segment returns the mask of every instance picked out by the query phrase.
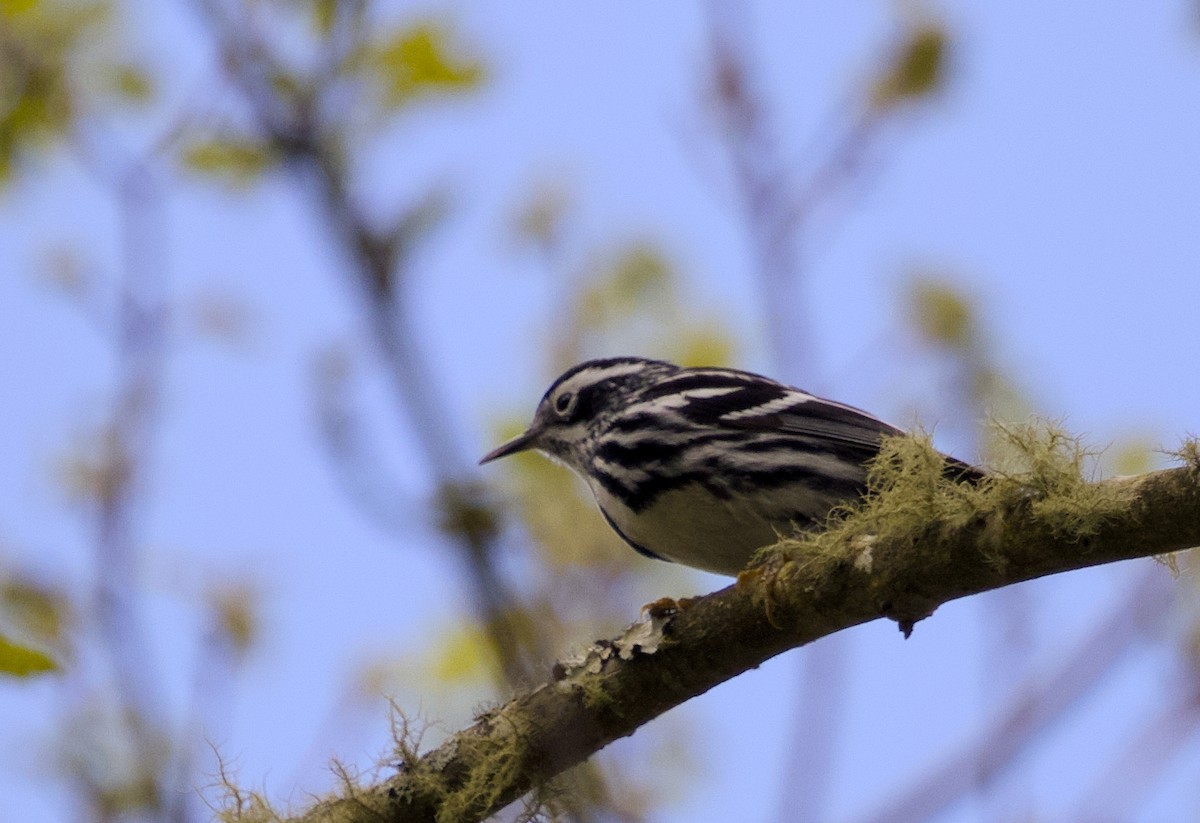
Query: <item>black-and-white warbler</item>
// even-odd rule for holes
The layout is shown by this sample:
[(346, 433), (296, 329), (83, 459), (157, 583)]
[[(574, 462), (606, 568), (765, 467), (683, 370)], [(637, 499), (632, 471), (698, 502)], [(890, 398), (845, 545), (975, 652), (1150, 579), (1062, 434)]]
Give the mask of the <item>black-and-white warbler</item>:
[[(633, 548), (646, 555), (732, 576), (740, 571), (757, 549), (774, 543), (794, 529), (823, 524), (833, 506), (860, 497), (866, 489), (867, 462), (878, 453), (882, 436), (900, 434), (901, 430), (851, 406), (826, 400), (753, 373), (723, 368), (684, 368), (662, 361), (625, 357), (584, 362), (563, 373), (545, 393), (527, 430), (483, 457), (482, 463), (533, 448), (567, 464), (585, 480), (607, 522)], [(951, 461), (963, 478), (977, 473), (965, 465)]]

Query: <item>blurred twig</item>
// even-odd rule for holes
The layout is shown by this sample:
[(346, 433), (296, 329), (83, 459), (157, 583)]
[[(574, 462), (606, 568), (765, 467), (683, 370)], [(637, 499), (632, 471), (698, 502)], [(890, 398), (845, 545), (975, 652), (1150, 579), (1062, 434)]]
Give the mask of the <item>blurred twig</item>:
[[(1093, 823), (1136, 819), (1132, 813), (1157, 781), (1163, 778), (1173, 759), (1177, 758), (1188, 744), (1194, 741), (1200, 728), (1200, 698), (1195, 681), (1176, 684), (1174, 697), (1155, 708), (1153, 715), (1129, 741), (1126, 746), (1099, 775), (1083, 796), (1082, 811), (1076, 819)], [(1194, 669), (1187, 674), (1194, 679), (1196, 673)]]
[[(397, 400), (418, 436), (417, 442), (441, 498), (446, 521), (456, 527), (449, 531), (470, 579), (474, 603), (509, 683), (521, 682), (527, 678), (527, 655), (523, 647), (529, 635), (516, 622), (520, 602), (499, 573), (496, 561), (499, 544), (498, 517), (479, 486), (468, 481), (470, 465), (451, 431), (451, 406), (443, 400), (441, 380), (428, 365), (415, 340), (403, 290), (408, 274), (407, 264), (422, 221), (432, 218), (430, 202), (419, 202), (388, 231), (375, 230), (355, 201), (347, 175), (347, 160), (335, 126), (326, 123), (320, 113), (320, 85), (293, 85), (284, 96), (272, 79), (288, 75), (257, 34), (247, 14), (238, 15), (218, 0), (197, 0), (222, 52), (224, 66), (250, 103), (261, 130), (282, 157), (306, 176), (337, 241), (350, 254), (352, 278), (363, 296), (370, 329), (386, 365)], [(345, 25), (354, 25), (360, 15), (346, 14)], [(342, 37), (333, 37), (338, 49), (349, 49)]]
[[(998, 442), (981, 428), (979, 423), (990, 418), (1022, 420), (1029, 410), (1013, 408), (1019, 396), (1001, 376), (993, 348), (989, 343), (974, 301), (960, 289), (939, 276), (919, 275), (909, 287), (909, 321), (924, 341), (949, 358), (954, 371), (950, 391), (946, 392), (944, 417), (971, 425), (957, 455), (984, 465), (1003, 465), (1004, 454), (997, 454)], [(1015, 692), (1027, 673), (1031, 650), (1035, 647), (1038, 603), (1035, 591), (1022, 586), (1000, 591), (980, 603), (981, 699), (992, 704)], [(1005, 782), (987, 781), (978, 786), (986, 817), (1003, 820), (1011, 816), (1010, 808), (1021, 803), (1026, 789), (1011, 779)]]
[[(760, 93), (745, 32), (746, 9), (720, 0), (709, 2), (710, 97), (728, 158), (753, 254), (770, 355), (781, 375), (810, 388), (823, 384), (815, 343), (800, 292), (805, 267), (800, 245), (813, 214), (861, 175), (861, 161), (878, 131), (880, 109), (870, 106), (851, 116), (850, 125), (819, 159), (805, 178), (782, 155), (766, 102)], [(794, 737), (786, 761), (789, 774), (782, 783), (781, 820), (821, 820), (845, 703), (847, 638), (835, 637), (806, 650), (803, 661), (804, 676), (798, 697)]]
[(1018, 691), (980, 734), (951, 754), (884, 805), (861, 819), (858, 823), (917, 823), (931, 819), (975, 791), (994, 782), (1042, 733), (1063, 716), (1103, 679), (1153, 623), (1161, 619), (1171, 605), (1170, 588), (1173, 582), (1159, 567), (1147, 565), (1130, 587), (1122, 603), (1042, 677)]
[[(151, 166), (152, 157), (121, 157), (114, 170), (111, 150), (102, 164), (89, 150), (95, 144), (79, 141), (79, 154), (100, 182), (112, 189), (120, 220), (122, 262), (112, 327), (116, 371), (113, 407), (86, 460), (87, 487), (95, 504), (96, 626), (110, 658), (120, 730), (133, 756), (131, 784), (111, 786), (81, 774), (98, 817), (105, 820), (120, 815), (130, 805), (157, 820), (187, 821), (187, 806), (172, 802), (173, 795), (189, 783), (190, 775), (178, 776), (169, 765), (172, 756), (165, 732), (168, 727), (164, 697), (138, 600), (140, 571), (135, 522), (144, 495), (161, 416), (160, 400), (167, 344), (168, 297), (163, 196)], [(184, 783), (170, 785), (177, 776)]]
[(755, 260), (755, 270), (768, 339), (768, 349), (786, 380), (803, 376), (807, 386), (816, 380), (815, 347), (796, 292), (801, 273), (797, 229), (803, 215), (797, 206), (794, 170), (780, 158), (777, 138), (771, 129), (765, 104), (760, 98), (743, 31), (745, 8), (716, 0), (709, 3), (710, 98), (728, 160)]
[(411, 536), (429, 521), (420, 501), (398, 481), (374, 452), (374, 436), (368, 432), (364, 414), (350, 399), (351, 366), (347, 354), (331, 351), (320, 356), (315, 369), (316, 397), (315, 402), (322, 438), (338, 481), (347, 496), (382, 529), (395, 536)]
[(785, 156), (772, 125), (768, 102), (762, 97), (745, 31), (746, 8), (718, 0), (711, 0), (709, 7), (710, 98), (730, 167), (752, 249), (771, 356), (783, 377), (811, 386), (823, 385), (815, 344), (799, 292), (805, 267), (802, 251), (806, 231), (816, 211), (828, 205), (863, 173), (863, 159), (877, 138), (885, 110), (869, 106), (851, 113), (839, 136), (818, 158), (809, 158), (812, 168), (803, 174)]
[(197, 766), (203, 754), (214, 753), (219, 761), (220, 755), (211, 749), (220, 732), (219, 720), (229, 717), (233, 701), (233, 676), (257, 637), (255, 594), (250, 587), (225, 585), (205, 593), (206, 617), (208, 621), (199, 639), (195, 655), (185, 718), (181, 725), (173, 767), (172, 793), (167, 800), (172, 811), (170, 819), (180, 821), (192, 820), (191, 810), (199, 805), (201, 799), (196, 790), (197, 776), (203, 772)]

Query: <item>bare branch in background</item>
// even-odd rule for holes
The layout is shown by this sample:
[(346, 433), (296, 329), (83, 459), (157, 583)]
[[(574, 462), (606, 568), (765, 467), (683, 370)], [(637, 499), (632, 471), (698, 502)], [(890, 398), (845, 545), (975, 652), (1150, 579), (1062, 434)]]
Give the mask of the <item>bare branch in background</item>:
[(916, 780), (897, 797), (862, 819), (859, 823), (919, 823), (934, 818), (973, 793), (994, 783), (1053, 723), (1063, 718), (1088, 692), (1099, 684), (1146, 633), (1165, 617), (1170, 608), (1172, 580), (1159, 568), (1147, 568), (1131, 585), (1123, 601), (1103, 622), (1097, 625), (1044, 676), (1018, 690), (978, 737), (951, 753), (925, 775)]
[(353, 366), (344, 352), (330, 351), (319, 356), (315, 369), (315, 404), (321, 436), (337, 479), (346, 495), (382, 529), (395, 536), (420, 534), (423, 529), (433, 525), (426, 505), (412, 491), (405, 489), (374, 451), (375, 438), (369, 433), (363, 410), (354, 405), (350, 397)]
[[(760, 91), (764, 85), (756, 74), (746, 30), (749, 25), (747, 7), (718, 0), (709, 1), (710, 101), (727, 155), (750, 244), (770, 354), (781, 376), (811, 389), (826, 384), (801, 290), (806, 268), (804, 244), (810, 242), (814, 215), (863, 178), (865, 157), (877, 141), (882, 126), (900, 99), (924, 93), (937, 84), (940, 51), (932, 64), (932, 74), (923, 75), (926, 86), (912, 80), (913, 71), (902, 56), (880, 82), (872, 101), (839, 116), (838, 137), (816, 158), (803, 158), (810, 168), (803, 172), (786, 155), (771, 121), (771, 105)], [(804, 659), (805, 674), (798, 700), (796, 733), (787, 760), (789, 772), (784, 781), (781, 819), (806, 821), (822, 819), (845, 697), (848, 692), (845, 639), (839, 638), (809, 648)]]
[(756, 73), (746, 30), (749, 24), (745, 7), (717, 0), (709, 2), (710, 67), (709, 98), (729, 162), (734, 187), (750, 241), (767, 335), (768, 350), (780, 374), (789, 380), (814, 388), (824, 384), (801, 290), (806, 264), (803, 247), (814, 239), (809, 234), (815, 213), (834, 204), (840, 194), (859, 182), (865, 171), (864, 160), (878, 139), (892, 107), (865, 104), (839, 116), (838, 137), (816, 156), (803, 158), (807, 170), (788, 157), (771, 121), (771, 105), (760, 92), (763, 84)]
[(136, 158), (122, 154), (105, 134), (78, 141), (79, 155), (100, 184), (112, 190), (120, 222), (121, 263), (111, 324), (115, 372), (112, 408), (107, 419), (70, 470), (93, 515), (95, 555), (95, 626), (108, 658), (114, 685), (115, 724), (112, 730), (129, 754), (125, 774), (115, 783), (95, 773), (87, 752), (80, 752), (76, 772), (98, 819), (113, 819), (129, 807), (158, 820), (189, 821), (189, 803), (180, 801), (193, 779), (168, 731), (169, 725), (161, 675), (150, 652), (149, 633), (139, 595), (143, 580), (137, 524), (148, 491), (149, 473), (161, 423), (161, 397), (168, 345), (169, 297), (164, 194), (153, 167), (154, 152)]
[(780, 157), (780, 150), (749, 59), (750, 50), (745, 41), (745, 9), (721, 1), (708, 4), (710, 20), (710, 99), (726, 150), (736, 192), (751, 245), (769, 351), (782, 377), (808, 385), (819, 384), (815, 348), (797, 288), (801, 277), (798, 231), (799, 217), (795, 212), (794, 170)]
[[(797, 289), (802, 275), (798, 239), (801, 216), (794, 208), (792, 188), (786, 183), (795, 173), (783, 160), (754, 76), (745, 31), (745, 10), (720, 2), (709, 2), (711, 100), (719, 124), (755, 260), (754, 266), (770, 356), (785, 378), (809, 386), (820, 383), (816, 352), (804, 303)], [(819, 820), (832, 771), (834, 745), (839, 737), (838, 720), (846, 689), (845, 639), (835, 638), (806, 650), (803, 662), (804, 674), (797, 700), (794, 734), (785, 762), (788, 773), (782, 783), (781, 820)]]
[(836, 750), (847, 705), (846, 692), (849, 688), (847, 643), (846, 637), (830, 637), (806, 649), (798, 697), (795, 701), (795, 716), (791, 722), (791, 736), (783, 761), (786, 775), (782, 782), (777, 820), (781, 823), (804, 823), (822, 820), (835, 774)]
[(1200, 701), (1195, 680), (1196, 671), (1190, 671), (1188, 682), (1177, 684), (1173, 700), (1165, 701), (1131, 738), (1126, 747), (1099, 776), (1083, 796), (1081, 813), (1076, 816), (1078, 820), (1099, 823), (1134, 819), (1134, 811), (1157, 782), (1164, 777), (1172, 763), (1188, 745), (1195, 741), (1200, 730)]
[(208, 624), (199, 640), (195, 656), (185, 719), (178, 734), (174, 761), (163, 766), (171, 791), (167, 799), (169, 811), (167, 819), (175, 821), (202, 820), (192, 812), (201, 802), (197, 792), (198, 776), (211, 774), (211, 769), (202, 767), (203, 759), (212, 753), (212, 742), (220, 730), (219, 719), (229, 718), (234, 701), (234, 675), (256, 641), (259, 629), (256, 609), (256, 593), (250, 586), (223, 584), (205, 593)]
[[(457, 528), (449, 534), (471, 582), (472, 601), (495, 649), (507, 683), (523, 682), (528, 674), (525, 644), (533, 639), (515, 620), (521, 603), (500, 574), (496, 560), (500, 547), (499, 517), (479, 486), (467, 480), (473, 470), (451, 428), (441, 381), (429, 366), (414, 336), (404, 291), (409, 275), (407, 262), (422, 227), (437, 219), (438, 201), (418, 201), (390, 230), (376, 230), (353, 198), (346, 161), (336, 130), (322, 121), (319, 86), (302, 87), (289, 97), (279, 94), (272, 78), (287, 74), (268, 50), (245, 13), (237, 16), (218, 0), (200, 0), (200, 5), (221, 49), (225, 68), (250, 103), (263, 133), (278, 153), (305, 175), (338, 244), (348, 253), (354, 283), (364, 299), (364, 309), (400, 408), (404, 411), (445, 510), (444, 520)], [(346, 25), (356, 25), (360, 12), (346, 16)], [(356, 36), (349, 31), (336, 48), (353, 48), (342, 41)]]

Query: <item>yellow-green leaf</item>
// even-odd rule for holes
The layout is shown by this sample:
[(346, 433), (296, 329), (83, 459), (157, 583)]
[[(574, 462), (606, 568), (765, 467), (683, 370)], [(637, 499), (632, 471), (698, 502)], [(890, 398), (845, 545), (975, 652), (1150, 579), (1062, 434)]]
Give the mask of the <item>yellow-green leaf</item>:
[(491, 666), (495, 663), (493, 650), (484, 633), (475, 626), (461, 626), (450, 629), (437, 643), (437, 652), (432, 661), (429, 670), (436, 680), (446, 683), (464, 682), (483, 678), (489, 674)]
[(148, 101), (153, 94), (153, 86), (149, 75), (140, 68), (131, 64), (126, 64), (114, 67), (111, 77), (111, 85), (114, 91), (122, 97), (130, 101), (139, 103)]
[(0, 0), (0, 17), (6, 17), (11, 18), (32, 11), (38, 4), (40, 0)]
[(733, 359), (733, 349), (732, 340), (715, 323), (688, 329), (682, 334), (674, 350), (673, 359), (684, 366), (722, 366), (731, 363)]
[(11, 624), (17, 626), (31, 638), (47, 644), (59, 644), (63, 638), (65, 625), (70, 619), (69, 605), (63, 594), (43, 584), (29, 580), (13, 579), (0, 584), (0, 610)]
[(884, 73), (873, 89), (873, 101), (877, 106), (886, 107), (928, 95), (939, 88), (944, 78), (947, 43), (947, 36), (944, 29), (934, 24), (925, 24), (912, 29), (895, 53)]
[(484, 80), (484, 70), (480, 61), (452, 53), (449, 33), (444, 27), (431, 23), (422, 23), (399, 30), (374, 48), (368, 67), (376, 72), (383, 85), (385, 101), (390, 107), (399, 107), (421, 96), (436, 92), (459, 93), (475, 90)]
[(212, 607), (215, 612), (216, 624), (222, 636), (229, 644), (237, 656), (243, 656), (252, 646), (259, 634), (259, 624), (253, 592), (249, 588), (238, 586), (213, 592)]
[(0, 39), (6, 44), (0, 47), (0, 184), (19, 166), (23, 155), (44, 145), (68, 130), (77, 109), (76, 100), (77, 84), (72, 76), (73, 56), (80, 41), (99, 36), (95, 29), (105, 18), (106, 7), (100, 3), (54, 3), (52, 8), (36, 0), (0, 0)]
[(1111, 473), (1118, 475), (1133, 475), (1145, 473), (1154, 468), (1156, 460), (1160, 455), (1153, 440), (1148, 438), (1139, 438), (1117, 443), (1106, 452), (1106, 463)]
[(339, 0), (314, 0), (313, 5), (313, 22), (317, 32), (324, 36), (329, 34), (332, 30), (335, 21), (336, 9)]
[(639, 304), (645, 296), (668, 283), (672, 276), (670, 264), (658, 250), (648, 245), (639, 243), (632, 246), (619, 260), (614, 268), (611, 286), (614, 299), (630, 308)]
[(57, 670), (58, 666), (49, 656), (39, 651), (15, 643), (0, 634), (0, 673), (18, 677), (28, 677), (38, 673)]
[(958, 349), (965, 348), (975, 340), (976, 326), (973, 308), (968, 298), (948, 285), (930, 280), (919, 280), (912, 288), (911, 303), (914, 322), (918, 330), (932, 342)]
[(637, 311), (651, 305), (667, 305), (666, 297), (675, 276), (673, 266), (658, 249), (648, 243), (635, 241), (622, 249), (600, 272), (594, 283), (579, 296), (577, 314), (580, 326), (596, 329), (611, 326), (628, 319)]
[(271, 166), (276, 157), (268, 146), (258, 141), (235, 138), (217, 138), (192, 143), (184, 149), (183, 160), (186, 166), (199, 173), (225, 178), (232, 183), (245, 184), (251, 182)]

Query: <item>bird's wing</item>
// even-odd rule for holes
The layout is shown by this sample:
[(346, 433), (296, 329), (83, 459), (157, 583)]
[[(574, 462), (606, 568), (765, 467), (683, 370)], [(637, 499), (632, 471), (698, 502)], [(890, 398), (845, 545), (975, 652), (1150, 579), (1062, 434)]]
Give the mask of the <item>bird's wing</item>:
[[(751, 410), (725, 414), (723, 425), (763, 431), (776, 431), (799, 436), (826, 439), (851, 449), (860, 449), (866, 459), (878, 453), (882, 436), (904, 435), (902, 430), (856, 408), (792, 390), (803, 398), (794, 398), (797, 405), (775, 412), (766, 410), (758, 415)], [(945, 473), (948, 478), (960, 482), (977, 483), (986, 476), (985, 472), (949, 455), (943, 455), (946, 462)]]
[(721, 424), (731, 427), (783, 433), (832, 440), (843, 444), (862, 447), (872, 452), (877, 451), (882, 436), (903, 434), (902, 430), (856, 408), (820, 398), (795, 390), (789, 390), (786, 394), (759, 408), (749, 408), (727, 413), (721, 417)]
[(881, 436), (903, 434), (901, 430), (863, 411), (847, 405), (823, 399), (777, 382), (746, 373), (729, 370), (714, 370), (686, 374), (656, 387), (656, 393), (687, 394), (687, 401), (676, 408), (694, 424), (716, 428), (732, 428), (827, 439), (846, 445), (860, 447), (871, 452), (877, 451)]
[[(816, 396), (795, 388), (750, 373), (724, 369), (687, 370), (673, 378), (662, 381), (648, 394), (647, 399), (671, 395), (687, 398), (674, 406), (674, 411), (696, 425), (714, 429), (738, 429), (826, 442), (831, 446), (859, 456), (865, 461), (878, 453), (883, 436), (903, 435), (904, 431), (860, 409)], [(946, 456), (946, 474), (953, 479), (974, 483), (986, 476), (984, 472), (952, 457)]]

